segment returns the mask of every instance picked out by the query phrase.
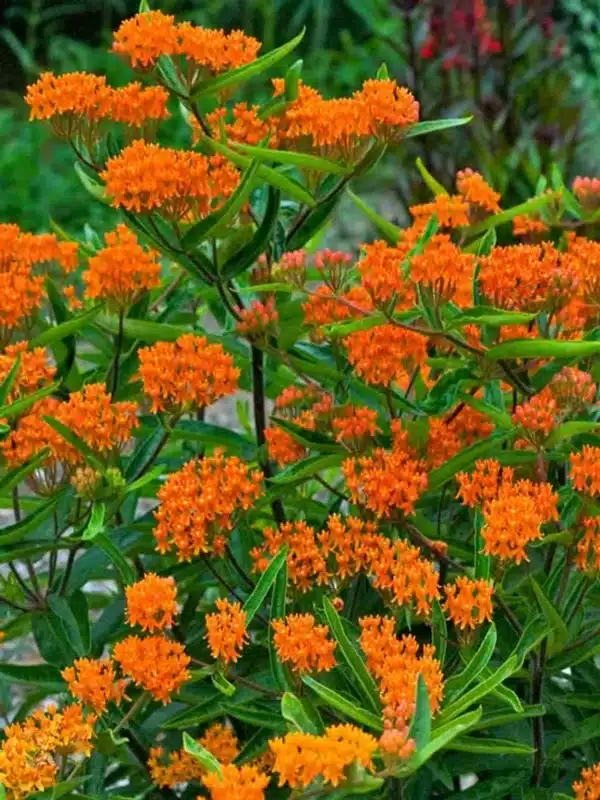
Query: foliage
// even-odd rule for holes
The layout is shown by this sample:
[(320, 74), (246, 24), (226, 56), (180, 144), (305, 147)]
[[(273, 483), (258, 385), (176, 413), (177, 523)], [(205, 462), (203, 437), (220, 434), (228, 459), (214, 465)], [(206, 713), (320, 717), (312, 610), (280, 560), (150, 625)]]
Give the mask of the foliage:
[[(253, 37), (178, 23), (144, 3), (114, 34), (113, 50), (136, 71), (135, 82), (120, 87), (94, 73), (44, 75), (29, 85), (25, 99), (36, 125), (45, 124), (77, 158), (75, 173), (86, 197), (86, 234), (77, 236), (73, 220), (37, 237), (9, 224), (0, 225), (0, 501), (9, 521), (0, 532), (2, 638), (1, 686), (7, 724), (0, 746), (0, 785), (6, 797), (342, 798), (355, 795), (415, 797), (598, 797), (597, 693), (600, 452), (597, 411), (600, 180), (580, 177), (569, 190), (556, 164), (538, 178), (534, 195), (512, 207), (477, 171), (461, 170), (448, 181), (420, 159), (411, 168), (427, 188), (427, 202), (410, 202), (411, 224), (400, 228), (374, 211), (359, 194), (365, 175), (375, 182), (384, 155), (423, 140), (430, 154), (449, 129), (469, 130), (470, 117), (421, 117), (414, 96), (389, 77), (385, 65), (350, 96), (328, 100), (304, 83), (295, 52), (306, 32), (268, 51)], [(321, 247), (322, 236), (346, 200), (379, 229), (382, 239), (360, 245), (360, 256)], [(214, 411), (236, 398), (237, 426), (222, 426)], [(238, 94), (261, 84), (255, 105), (240, 104)], [(97, 209), (110, 210), (113, 230), (103, 235)], [(477, 785), (460, 790), (469, 775)]]

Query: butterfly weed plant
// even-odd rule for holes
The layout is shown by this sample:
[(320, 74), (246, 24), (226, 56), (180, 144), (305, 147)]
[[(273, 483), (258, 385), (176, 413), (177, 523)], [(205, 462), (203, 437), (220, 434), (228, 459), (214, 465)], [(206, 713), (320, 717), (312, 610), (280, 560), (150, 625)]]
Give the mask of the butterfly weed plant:
[[(121, 214), (115, 230), (75, 241), (60, 227), (36, 236), (12, 224), (0, 224), (0, 493), (5, 523), (0, 533), (3, 709), (6, 724), (0, 742), (0, 796), (7, 798), (294, 798), (599, 798), (598, 697), (600, 526), (600, 444), (597, 399), (600, 304), (600, 180), (580, 177), (569, 190), (557, 169), (540, 178), (535, 197), (511, 209), (481, 175), (466, 167), (445, 187), (418, 161), (431, 201), (411, 206), (412, 225), (401, 230), (377, 214), (354, 191), (354, 180), (376, 169), (384, 152), (422, 134), (428, 147), (467, 119), (420, 120), (418, 99), (381, 71), (349, 97), (326, 99), (301, 80), (301, 61), (285, 66), (304, 33), (270, 53), (243, 32), (202, 29), (144, 5), (115, 31), (112, 50), (132, 68), (132, 82), (117, 88), (93, 73), (44, 74), (26, 90), (32, 124), (47, 124), (73, 153), (76, 170), (93, 203), (109, 204)], [(321, 248), (321, 235), (345, 196), (378, 227), (381, 238), (346, 253)], [(271, 100), (260, 106), (235, 101), (238, 88), (276, 68)], [(238, 398), (238, 421), (232, 428), (215, 425), (212, 407)], [(164, 141), (165, 119), (189, 142), (186, 148)]]

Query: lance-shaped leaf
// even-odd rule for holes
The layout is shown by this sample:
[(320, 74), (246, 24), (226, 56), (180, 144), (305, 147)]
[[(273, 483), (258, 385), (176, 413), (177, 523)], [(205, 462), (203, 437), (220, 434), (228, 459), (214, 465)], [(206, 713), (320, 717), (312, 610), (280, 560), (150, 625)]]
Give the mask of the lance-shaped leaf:
[(396, 244), (401, 237), (402, 233), (401, 229), (389, 222), (383, 217), (367, 205), (362, 199), (349, 189), (347, 188), (346, 193), (354, 203), (376, 227), (386, 240), (392, 244)]
[(584, 340), (574, 341), (562, 341), (538, 339), (516, 339), (499, 344), (487, 350), (486, 357), (492, 360), (522, 358), (542, 358), (579, 359), (600, 353), (600, 341), (588, 341)]
[(553, 202), (560, 198), (560, 192), (549, 192), (534, 198), (497, 214), (491, 216), (479, 223), (466, 229), (466, 233), (470, 236), (477, 235), (489, 229), (506, 223), (511, 221), (517, 216), (528, 215), (539, 211), (545, 208)]
[(33, 405), (40, 400), (56, 391), (60, 384), (55, 382), (24, 397), (18, 399), (7, 405), (0, 407), (0, 418), (11, 419), (25, 412)]
[(31, 347), (43, 347), (62, 340), (76, 332), (86, 325), (92, 322), (101, 310), (101, 306), (96, 306), (88, 311), (72, 318), (58, 325), (50, 327), (29, 342)]
[(320, 719), (315, 711), (306, 700), (301, 699), (291, 692), (285, 692), (282, 697), (281, 704), (281, 712), (284, 719), (300, 732), (309, 733), (319, 735), (323, 732), (323, 727)]
[(256, 584), (252, 592), (244, 603), (243, 609), (246, 614), (246, 621), (248, 625), (260, 609), (280, 570), (286, 561), (288, 552), (288, 548), (284, 547), (271, 561), (266, 569), (262, 574)]
[(266, 251), (275, 230), (280, 202), (280, 191), (269, 185), (268, 201), (265, 215), (252, 239), (226, 261), (221, 268), (221, 272), (225, 281), (234, 278), (245, 271), (257, 261), (261, 254)]
[(279, 150), (245, 144), (235, 142), (234, 148), (260, 161), (273, 161), (278, 163), (291, 165), (301, 169), (340, 175), (348, 174), (350, 170), (349, 168), (329, 159), (308, 154), (293, 151)]
[(221, 766), (218, 760), (207, 750), (203, 746), (197, 742), (186, 732), (183, 733), (183, 747), (186, 753), (190, 754), (193, 758), (197, 760), (206, 771), (210, 773), (222, 774)]
[(424, 121), (412, 124), (402, 132), (402, 139), (413, 138), (431, 133), (458, 127), (463, 126), (470, 123), (474, 116), (468, 117), (443, 119)]
[(103, 474), (105, 467), (103, 462), (92, 449), (83, 441), (84, 440), (62, 422), (51, 416), (43, 416), (43, 420), (60, 435), (83, 456), (86, 461), (97, 470)]
[(444, 186), (436, 180), (426, 167), (421, 158), (416, 158), (416, 164), (417, 168), (426, 185), (435, 196), (445, 195), (448, 196), (448, 193)]
[(302, 681), (310, 688), (329, 706), (335, 709), (347, 717), (360, 724), (380, 732), (384, 729), (381, 717), (370, 712), (363, 708), (354, 701), (344, 696), (322, 683), (307, 675), (302, 675)]

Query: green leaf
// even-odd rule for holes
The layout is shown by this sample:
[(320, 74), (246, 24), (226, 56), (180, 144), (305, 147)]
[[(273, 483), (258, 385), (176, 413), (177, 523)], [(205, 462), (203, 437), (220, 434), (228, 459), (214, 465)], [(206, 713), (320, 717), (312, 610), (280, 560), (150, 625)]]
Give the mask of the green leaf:
[[(196, 420), (182, 420), (174, 426), (170, 435), (170, 440), (176, 442), (197, 442), (208, 446), (224, 448), (230, 454), (238, 455), (248, 461), (256, 459), (256, 443), (249, 437), (226, 428)], [(134, 435), (138, 435), (138, 431), (134, 431)]]
[(261, 161), (273, 161), (298, 167), (300, 169), (312, 170), (327, 173), (344, 175), (350, 172), (349, 168), (329, 159), (298, 152), (272, 149), (265, 147), (253, 146), (236, 142), (234, 148), (252, 157)]
[(444, 195), (448, 195), (447, 191), (442, 184), (439, 183), (427, 169), (421, 158), (416, 158), (416, 164), (417, 168), (426, 185), (435, 196)]
[(469, 124), (474, 116), (460, 118), (432, 120), (415, 123), (407, 127), (402, 134), (402, 139), (412, 138), (443, 130), (449, 129)]
[(529, 582), (533, 590), (540, 608), (551, 630), (549, 637), (549, 654), (554, 655), (561, 650), (568, 641), (570, 637), (568, 629), (559, 612), (547, 597), (544, 591), (533, 577), (529, 575)]
[(450, 704), (445, 706), (443, 710), (437, 717), (437, 722), (441, 724), (458, 716), (476, 702), (487, 695), (513, 673), (518, 667), (518, 656), (512, 655), (504, 664), (484, 680)]
[(461, 401), (473, 408), (479, 411), (493, 421), (496, 426), (505, 430), (510, 430), (514, 428), (510, 414), (497, 408), (498, 407), (460, 391), (458, 396)]
[(8, 405), (0, 407), (0, 418), (11, 419), (22, 414), (40, 400), (50, 395), (58, 389), (60, 385), (59, 382), (55, 382), (13, 402)]
[(187, 231), (182, 240), (182, 248), (187, 251), (192, 250), (203, 241), (213, 236), (218, 228), (230, 224), (238, 215), (247, 201), (254, 184), (255, 179), (259, 166), (259, 160), (254, 160), (247, 167), (236, 189), (222, 206), (194, 225)]
[(46, 662), (62, 669), (72, 663), (77, 657), (83, 655), (80, 651), (72, 647), (66, 636), (64, 628), (59, 617), (55, 614), (48, 611), (33, 613), (31, 626), (34, 640), (40, 654)]
[(309, 456), (296, 464), (292, 464), (270, 480), (273, 485), (290, 485), (300, 483), (313, 477), (323, 471), (331, 468), (338, 467), (347, 456), (340, 454), (332, 455), (319, 455)]
[(591, 740), (600, 737), (600, 714), (596, 714), (578, 721), (577, 725), (573, 730), (569, 730), (558, 738), (547, 750), (547, 758), (551, 761), (558, 759), (565, 750), (570, 750), (579, 747)]
[(466, 229), (466, 233), (470, 236), (477, 235), (489, 229), (513, 220), (516, 216), (527, 215), (539, 211), (558, 199), (560, 196), (560, 192), (551, 192), (531, 199), (510, 209), (498, 213), (487, 218), (480, 223)]
[(360, 707), (353, 701), (307, 675), (302, 675), (302, 681), (310, 688), (328, 705), (358, 723), (377, 731), (381, 732), (383, 728), (381, 717), (374, 714)]
[[(144, 320), (125, 318), (123, 325), (123, 333), (126, 338), (139, 340), (152, 343), (159, 341), (174, 341), (182, 335), (189, 332), (189, 328), (162, 323)], [(101, 327), (107, 330), (111, 333), (117, 334), (119, 329), (119, 323), (117, 315), (110, 315), (103, 313), (98, 315), (97, 322)]]
[(445, 686), (445, 692), (446, 702), (452, 702), (453, 699), (460, 696), (479, 676), (488, 664), (493, 655), (497, 640), (496, 626), (492, 623), (489, 628), (475, 655), (470, 660), (462, 672), (448, 679)]
[(524, 719), (542, 716), (547, 712), (543, 705), (525, 705), (520, 711), (510, 712), (491, 713), (483, 715), (479, 723), (471, 728), (471, 731), (482, 730), (486, 731), (507, 724), (517, 723)]
[(343, 621), (328, 597), (324, 594), (323, 601), (323, 606), (326, 619), (330, 629), (338, 645), (339, 651), (351, 671), (356, 683), (356, 687), (366, 704), (371, 707), (374, 712), (381, 713), (381, 705), (377, 685), (367, 668), (364, 661), (356, 647), (351, 641), (344, 627)]
[(256, 584), (252, 592), (244, 603), (243, 610), (245, 611), (247, 624), (249, 625), (261, 606), (282, 567), (286, 563), (288, 552), (288, 548), (284, 547), (271, 561), (266, 569), (262, 574)]
[(124, 584), (129, 584), (135, 582), (135, 574), (132, 568), (119, 549), (105, 533), (95, 535), (94, 544), (100, 547), (109, 558), (117, 570)]
[(99, 502), (94, 502), (92, 506), (91, 516), (82, 535), (82, 541), (89, 541), (94, 539), (105, 530), (105, 524), (106, 504)]
[(52, 326), (31, 340), (30, 347), (43, 347), (61, 341), (67, 337), (72, 335), (89, 323), (100, 313), (102, 306), (99, 305), (58, 325)]
[(297, 441), (308, 449), (316, 450), (325, 453), (335, 453), (342, 454), (343, 448), (334, 439), (319, 431), (315, 431), (305, 428), (290, 420), (278, 417), (273, 417), (273, 421), (287, 432)]
[(435, 648), (435, 656), (443, 668), (445, 660), (447, 645), (448, 633), (446, 620), (440, 604), (438, 600), (434, 600), (432, 604), (432, 620), (431, 624), (432, 636), (432, 643)]
[(48, 599), (48, 606), (51, 614), (56, 617), (63, 631), (67, 641), (74, 651), (79, 656), (84, 656), (87, 652), (80, 631), (78, 622), (66, 599), (56, 595), (51, 595)]
[(31, 685), (38, 689), (45, 689), (62, 692), (65, 688), (65, 684), (58, 669), (47, 664), (26, 665), (22, 665), (11, 663), (0, 663), (0, 676), (11, 682), (22, 684)]
[(346, 189), (346, 193), (354, 203), (375, 226), (388, 242), (395, 244), (399, 241), (402, 235), (402, 230), (388, 221), (372, 209), (359, 197), (349, 189)]
[(60, 421), (53, 417), (44, 415), (43, 420), (52, 428), (57, 432), (71, 445), (79, 452), (80, 452), (88, 463), (97, 470), (102, 473), (104, 472), (104, 465), (102, 461), (86, 443), (74, 432)]
[(318, 202), (315, 206), (308, 214), (301, 224), (286, 240), (286, 250), (296, 250), (305, 247), (324, 227), (341, 199), (343, 192), (343, 187), (338, 191), (332, 193), (331, 196)]
[(273, 587), (273, 595), (271, 609), (270, 622), (268, 635), (269, 639), (269, 656), (271, 671), (276, 683), (280, 690), (289, 692), (293, 691), (293, 683), (287, 667), (283, 665), (278, 657), (273, 641), (273, 629), (272, 624), (274, 620), (286, 618), (286, 602), (288, 573), (287, 562), (282, 566), (277, 575)]
[(530, 756), (536, 749), (528, 745), (510, 740), (494, 739), (491, 738), (479, 739), (475, 737), (464, 736), (454, 739), (446, 748), (450, 750), (478, 754), (505, 755), (515, 755)]
[(217, 759), (207, 750), (203, 746), (197, 742), (185, 731), (183, 734), (183, 745), (184, 751), (196, 759), (207, 772), (222, 775), (221, 765)]
[(74, 169), (81, 183), (88, 193), (95, 199), (107, 205), (111, 199), (107, 196), (105, 186), (91, 177), (87, 173), (79, 162), (74, 162)]
[(439, 489), (459, 472), (469, 469), (478, 459), (492, 457), (491, 453), (496, 445), (500, 445), (510, 436), (510, 432), (504, 432), (490, 437), (467, 447), (440, 467), (431, 471), (429, 475), (428, 491), (433, 491)]
[(527, 324), (536, 318), (538, 314), (515, 311), (507, 311), (487, 306), (477, 306), (477, 307), (465, 310), (453, 317), (449, 324), (448, 328), (450, 329), (466, 325), (491, 325), (495, 326), (508, 325), (522, 325)]
[[(262, 164), (257, 171), (258, 177), (292, 197), (300, 203), (313, 207), (315, 204), (315, 200), (305, 187), (298, 182), (290, 178), (278, 171)], [(206, 137), (202, 141), (208, 148), (225, 156), (236, 165), (242, 168), (246, 167), (251, 163), (251, 159), (247, 156), (242, 155), (221, 142)]]
[(575, 420), (566, 422), (562, 424), (552, 432), (546, 442), (546, 448), (550, 449), (565, 441), (569, 440), (576, 436), (586, 433), (594, 433), (600, 426), (600, 422), (575, 421)]
[(83, 591), (77, 590), (68, 600), (70, 609), (78, 627), (80, 638), (83, 645), (83, 650), (86, 655), (91, 651), (91, 632), (89, 614), (89, 609), (87, 597)]
[(462, 734), (469, 730), (471, 726), (477, 724), (482, 714), (482, 708), (478, 709), (462, 716), (446, 725), (434, 730), (433, 737), (429, 743), (419, 751), (417, 749), (407, 764), (402, 766), (397, 769), (396, 774), (401, 777), (412, 774), (430, 759), (437, 752), (445, 748), (455, 739)]
[(227, 679), (223, 673), (219, 672), (211, 673), (211, 679), (214, 686), (223, 694), (229, 697), (235, 694), (236, 690), (236, 686)]
[(276, 64), (296, 48), (304, 38), (305, 28), (297, 36), (283, 45), (262, 56), (251, 63), (201, 82), (192, 95), (192, 100), (197, 100), (208, 95), (214, 95), (226, 89), (230, 89), (262, 73)]
[(284, 78), (284, 92), (285, 100), (289, 103), (293, 102), (298, 98), (299, 90), (299, 86), (303, 65), (303, 59), (298, 59), (292, 66), (287, 69)]
[(281, 712), (284, 719), (300, 732), (315, 734), (320, 735), (322, 731), (320, 726), (304, 702), (294, 694), (290, 692), (285, 692), (282, 697), (281, 704)]
[(24, 539), (27, 534), (36, 530), (44, 520), (50, 516), (64, 495), (64, 492), (60, 492), (41, 505), (32, 513), (15, 524), (5, 527), (0, 530), (0, 547), (10, 544), (16, 543)]
[(8, 397), (13, 387), (21, 366), (21, 355), (19, 352), (8, 374), (0, 386), (0, 407), (5, 404)]
[(424, 679), (421, 672), (418, 676), (416, 690), (416, 705), (409, 733), (409, 738), (414, 740), (416, 745), (417, 750), (423, 749), (430, 741), (432, 725), (430, 704), (428, 690)]
[(0, 481), (0, 494), (5, 494), (23, 481), (43, 463), (47, 458), (50, 452), (49, 448), (45, 448), (19, 468), (13, 470), (7, 471)]
[(365, 330), (385, 324), (387, 320), (385, 316), (382, 312), (367, 312), (363, 318), (349, 322), (339, 322), (329, 325), (323, 326), (322, 330), (327, 336), (343, 337), (347, 336), (358, 331)]
[(253, 238), (223, 264), (221, 271), (224, 279), (228, 280), (236, 277), (245, 271), (257, 261), (260, 255), (266, 251), (275, 229), (277, 220), (280, 202), (280, 191), (269, 185), (268, 200), (265, 215)]
[(493, 360), (512, 358), (544, 358), (577, 359), (583, 358), (600, 353), (600, 341), (562, 341), (538, 339), (514, 339), (494, 346), (486, 352), (486, 357)]

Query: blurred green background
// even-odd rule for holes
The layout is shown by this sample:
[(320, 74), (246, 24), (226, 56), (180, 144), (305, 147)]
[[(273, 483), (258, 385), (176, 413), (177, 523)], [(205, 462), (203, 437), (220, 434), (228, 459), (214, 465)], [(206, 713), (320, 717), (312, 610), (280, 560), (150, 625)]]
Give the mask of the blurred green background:
[[(434, 174), (450, 189), (456, 170), (469, 166), (481, 170), (503, 195), (505, 204), (521, 201), (535, 190), (539, 175), (556, 162), (569, 181), (578, 174), (595, 175), (600, 172), (600, 0), (207, 0), (200, 2), (157, 0), (151, 6), (209, 27), (242, 28), (263, 41), (263, 52), (287, 40), (303, 26), (308, 29), (300, 54), (304, 59), (303, 79), (329, 96), (349, 94), (386, 62), (391, 76), (415, 91), (425, 119), (474, 113), (472, 125), (404, 144), (388, 155), (377, 176), (377, 183), (360, 187), (369, 202), (395, 222), (405, 222), (408, 206), (428, 197), (413, 163), (419, 155)], [(54, 140), (43, 124), (29, 124), (22, 97), (27, 84), (46, 68), (57, 72), (85, 70), (106, 74), (116, 86), (134, 77), (122, 60), (109, 53), (112, 29), (137, 11), (138, 0), (89, 0), (56, 2), (52, 0), (6, 0), (0, 19), (0, 221), (16, 222), (29, 231), (47, 230), (50, 216), (74, 235), (87, 223), (99, 230), (114, 224), (114, 213), (91, 200), (74, 175), (69, 147)], [(343, 214), (338, 238), (355, 233), (353, 218)], [(248, 97), (258, 97), (269, 88), (261, 80), (248, 87)]]

